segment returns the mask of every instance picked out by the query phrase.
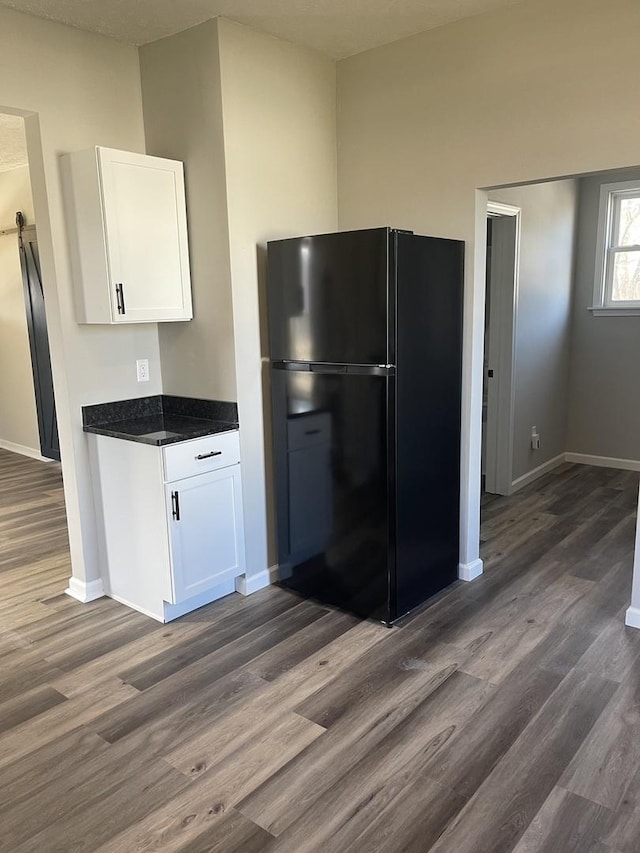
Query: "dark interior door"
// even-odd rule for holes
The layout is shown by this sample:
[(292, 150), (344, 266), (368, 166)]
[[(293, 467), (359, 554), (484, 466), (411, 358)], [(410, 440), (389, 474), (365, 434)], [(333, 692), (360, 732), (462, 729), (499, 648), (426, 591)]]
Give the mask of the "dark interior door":
[(361, 616), (388, 620), (388, 583), (389, 527), (388, 521), (389, 445), (387, 414), (388, 395), (393, 392), (393, 376), (318, 373), (312, 368), (309, 372), (272, 369), (272, 383), (279, 552), (279, 564), (284, 575), (283, 583), (304, 595), (354, 612)]
[(49, 345), (44, 298), (36, 233), (34, 228), (22, 229), (20, 236), (20, 254), (26, 311), (40, 439), (41, 453), (45, 457), (60, 461), (60, 453)]

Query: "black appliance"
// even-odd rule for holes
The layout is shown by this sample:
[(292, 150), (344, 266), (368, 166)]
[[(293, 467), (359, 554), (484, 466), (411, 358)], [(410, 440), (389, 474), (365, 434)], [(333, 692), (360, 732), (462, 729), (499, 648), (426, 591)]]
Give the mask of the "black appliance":
[(459, 552), (459, 514), (463, 243), (381, 228), (273, 241), (268, 244), (268, 292), (272, 418), (279, 568), (282, 583), (304, 595), (390, 624), (457, 579)]

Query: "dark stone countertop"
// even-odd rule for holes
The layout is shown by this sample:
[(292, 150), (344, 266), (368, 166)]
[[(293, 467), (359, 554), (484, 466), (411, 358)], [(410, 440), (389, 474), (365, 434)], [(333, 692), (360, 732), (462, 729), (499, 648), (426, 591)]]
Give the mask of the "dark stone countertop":
[(235, 403), (212, 401), (163, 395), (147, 397), (83, 407), (83, 428), (85, 432), (153, 445), (161, 446), (217, 433), (238, 429), (237, 408)]

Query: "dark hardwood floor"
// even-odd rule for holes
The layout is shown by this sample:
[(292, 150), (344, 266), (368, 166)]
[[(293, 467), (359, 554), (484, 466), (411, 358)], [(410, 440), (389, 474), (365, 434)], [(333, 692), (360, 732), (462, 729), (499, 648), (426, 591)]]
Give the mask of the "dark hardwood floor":
[(430, 853), (637, 853), (640, 849), (640, 632), (624, 627), (624, 611), (629, 601), (638, 481), (633, 473), (566, 465), (510, 498), (486, 498), (483, 503), (483, 554), (487, 573), (475, 583), (455, 585), (428, 608), (391, 630), (303, 601), (275, 587), (245, 599), (235, 594), (165, 627), (106, 598), (85, 606), (64, 595), (69, 566), (59, 468), (0, 451), (0, 850), (7, 853), (93, 851), (213, 851), (247, 853), (254, 851), (410, 851)]

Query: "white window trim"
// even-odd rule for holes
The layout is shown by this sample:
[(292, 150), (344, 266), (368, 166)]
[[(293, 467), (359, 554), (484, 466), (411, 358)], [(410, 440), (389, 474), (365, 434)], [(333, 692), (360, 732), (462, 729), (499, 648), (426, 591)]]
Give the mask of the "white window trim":
[[(601, 185), (598, 214), (598, 222), (594, 284), (593, 305), (589, 310), (596, 316), (640, 316), (640, 301), (612, 301), (610, 297), (612, 285), (612, 266), (609, 262), (611, 247), (610, 242), (614, 224), (613, 219), (615, 202), (615, 198), (631, 194), (640, 195), (640, 181), (627, 181)], [(635, 249), (640, 249), (640, 247), (625, 247)]]

